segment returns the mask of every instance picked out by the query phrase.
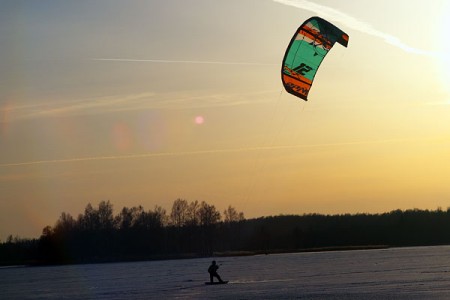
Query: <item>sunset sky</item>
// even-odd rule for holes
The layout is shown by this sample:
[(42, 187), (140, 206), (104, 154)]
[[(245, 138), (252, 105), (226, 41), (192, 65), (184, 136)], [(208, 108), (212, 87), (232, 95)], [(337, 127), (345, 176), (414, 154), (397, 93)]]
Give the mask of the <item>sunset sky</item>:
[[(245, 213), (246, 218), (283, 214), (324, 213), (377, 213), (400, 209), (447, 209), (450, 205), (450, 78), (449, 1), (389, 0), (370, 1), (296, 0), (95, 0), (91, 1), (31, 0), (0, 0), (0, 239), (4, 242), (8, 234), (38, 238), (46, 225), (53, 225), (63, 211), (78, 216), (89, 202), (96, 206), (101, 200), (111, 200), (117, 213), (121, 208), (141, 205), (147, 210), (159, 205), (169, 210), (176, 198), (209, 202), (222, 211), (230, 204)], [(306, 102), (283, 91), (280, 72), (284, 52), (297, 27), (310, 16), (319, 16), (333, 23), (350, 36), (348, 48), (336, 44), (322, 63)]]

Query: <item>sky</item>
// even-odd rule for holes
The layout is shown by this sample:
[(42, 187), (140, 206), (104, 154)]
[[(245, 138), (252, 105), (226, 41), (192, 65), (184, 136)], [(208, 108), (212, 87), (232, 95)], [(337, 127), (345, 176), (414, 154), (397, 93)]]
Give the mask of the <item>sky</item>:
[[(76, 1), (46, 0), (0, 0), (0, 241), (10, 234), (29, 238), (39, 236), (46, 225), (53, 226), (63, 211), (77, 217), (89, 203), (95, 206), (101, 201), (112, 201), (116, 214), (123, 207), (143, 206), (146, 210), (160, 205), (169, 212), (174, 199), (206, 201), (222, 211), (230, 205), (243, 212), (247, 218), (284, 214), (307, 214), (380, 213), (398, 209), (447, 209), (450, 205), (450, 49), (448, 37), (450, 6), (449, 1), (400, 0), (396, 1), (268, 0), (138, 0), (130, 1), (108, 0)], [(350, 36), (348, 48), (336, 44), (322, 63), (306, 102), (283, 91), (280, 72), (284, 52), (297, 27), (310, 16), (319, 16), (333, 23)]]

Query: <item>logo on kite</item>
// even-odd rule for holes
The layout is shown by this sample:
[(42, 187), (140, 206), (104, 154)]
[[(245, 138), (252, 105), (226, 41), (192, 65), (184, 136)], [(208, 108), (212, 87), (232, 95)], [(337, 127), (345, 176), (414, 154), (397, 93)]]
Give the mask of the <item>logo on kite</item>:
[(316, 73), (322, 61), (333, 46), (336, 41), (347, 48), (349, 36), (337, 27), (325, 20), (318, 17), (311, 17), (300, 26), (292, 38), (286, 51), (284, 57), (281, 71), (283, 84), (286, 91), (306, 101), (310, 89)]

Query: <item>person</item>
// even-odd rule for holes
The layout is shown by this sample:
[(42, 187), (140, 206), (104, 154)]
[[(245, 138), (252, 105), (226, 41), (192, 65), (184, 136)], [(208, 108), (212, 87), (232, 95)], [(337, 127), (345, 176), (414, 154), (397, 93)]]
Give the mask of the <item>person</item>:
[(211, 284), (213, 282), (213, 278), (215, 277), (220, 281), (218, 282), (223, 282), (221, 278), (218, 274), (217, 271), (219, 267), (216, 263), (215, 259), (211, 264), (208, 269), (208, 273), (210, 274), (210, 280)]

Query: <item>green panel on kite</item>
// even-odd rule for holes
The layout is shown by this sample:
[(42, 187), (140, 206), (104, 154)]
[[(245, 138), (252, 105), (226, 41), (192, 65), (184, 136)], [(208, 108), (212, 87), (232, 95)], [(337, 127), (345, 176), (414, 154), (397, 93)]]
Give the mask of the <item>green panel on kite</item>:
[(318, 69), (322, 61), (328, 52), (333, 46), (336, 41), (347, 48), (349, 38), (348, 35), (338, 28), (329, 22), (318, 17), (312, 17), (304, 22), (297, 30), (287, 48), (283, 61), (281, 73), (282, 73), (282, 82), (287, 92), (306, 100), (311, 86)]

